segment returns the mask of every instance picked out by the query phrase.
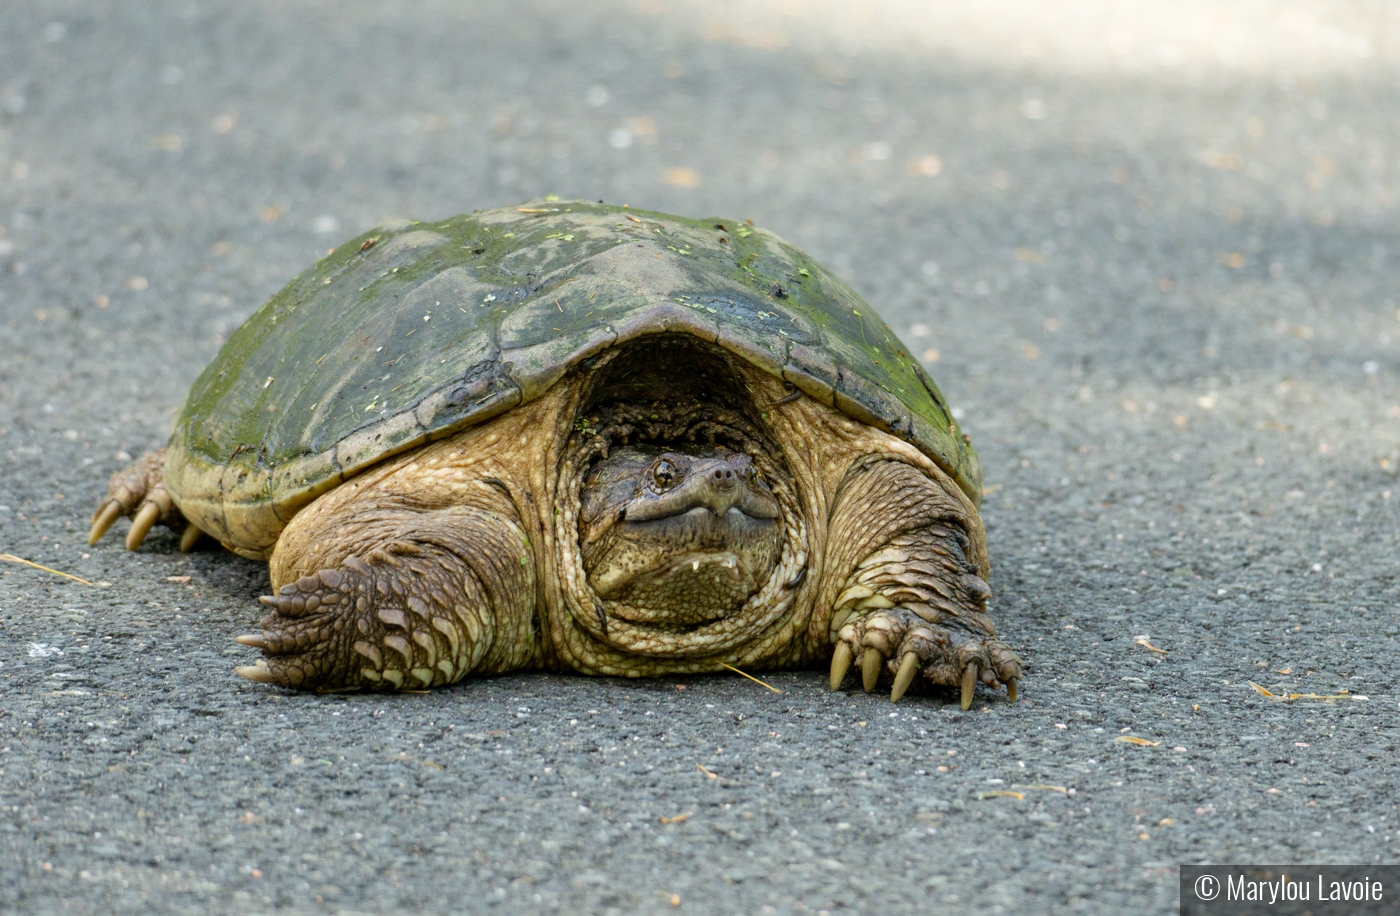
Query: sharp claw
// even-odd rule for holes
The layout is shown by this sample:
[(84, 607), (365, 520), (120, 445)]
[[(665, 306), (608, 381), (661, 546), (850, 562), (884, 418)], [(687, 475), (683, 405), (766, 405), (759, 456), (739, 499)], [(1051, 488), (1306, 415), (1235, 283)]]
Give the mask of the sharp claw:
[(116, 500), (109, 500), (98, 511), (93, 520), (88, 537), (89, 545), (95, 545), (123, 513), (122, 506)]
[(129, 551), (137, 550), (159, 517), (161, 511), (159, 506), (151, 502), (143, 504), (133, 521), (126, 538), (125, 545)]
[(961, 706), (964, 711), (970, 709), (978, 677), (978, 667), (975, 662), (970, 664), (964, 671), (961, 683)]
[(838, 642), (833, 656), (830, 674), (831, 691), (839, 690), (852, 662), (852, 651), (845, 642)]
[(179, 547), (180, 551), (184, 553), (191, 552), (203, 536), (204, 532), (194, 524), (189, 524), (182, 535)]
[(877, 685), (880, 673), (885, 661), (882, 655), (872, 647), (866, 647), (862, 655), (862, 665), (863, 687), (866, 693), (872, 692)]
[(297, 618), (304, 609), (304, 602), (299, 608), (297, 599), (277, 596), (260, 596), (258, 601), (285, 617)]
[(305, 611), (305, 600), (298, 597), (274, 596), (259, 596), (259, 602), (273, 609), (284, 616), (291, 617), (300, 617)]
[(1018, 685), (1017, 679), (1013, 678), (1009, 678), (1006, 683), (1009, 702), (1016, 702), (1018, 693), (1017, 689)]
[(904, 655), (897, 673), (891, 695), (891, 702), (897, 702), (905, 694), (919, 668), (919, 662), (915, 652), (909, 652)]
[(260, 660), (254, 665), (234, 667), (235, 674), (256, 682), (270, 684), (275, 683), (275, 679), (270, 670), (264, 661)]
[(235, 642), (247, 646), (260, 649), (267, 649), (268, 643), (263, 636), (255, 634), (246, 634), (235, 637)]

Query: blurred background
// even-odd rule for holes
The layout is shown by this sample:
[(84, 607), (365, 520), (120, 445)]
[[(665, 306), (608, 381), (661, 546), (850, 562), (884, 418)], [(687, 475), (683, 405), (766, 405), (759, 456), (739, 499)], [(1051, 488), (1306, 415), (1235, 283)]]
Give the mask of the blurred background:
[[(810, 0), (410, 2), (34, 0), (7, 4), (0, 19), (0, 549), (114, 587), (97, 593), (13, 564), (0, 571), (0, 746), (0, 904), (37, 911), (114, 901), (150, 912), (233, 899), (255, 908), (429, 908), (445, 896), (518, 908), (632, 912), (706, 900), (714, 912), (898, 911), (935, 899), (996, 912), (1174, 912), (1176, 861), (1394, 861), (1396, 743), (1390, 675), (1397, 647), (1400, 432), (1400, 7), (1384, 0), (849, 2)], [(168, 537), (135, 556), (81, 538), (109, 472), (165, 439), (184, 392), (236, 326), (325, 250), (391, 216), (430, 220), (549, 194), (754, 221), (809, 251), (868, 298), (936, 378), (983, 458), (997, 626), (1028, 663), (1022, 702), (958, 716), (936, 699), (892, 715), (872, 698), (825, 694), (818, 672), (774, 675), (784, 706), (734, 679), (656, 686), (522, 675), (415, 699), (358, 697), (339, 705), (269, 696), (228, 676), (265, 572), (213, 550), (181, 557)], [(664, 708), (681, 756), (609, 756), (646, 727), (650, 708)], [(1248, 687), (1251, 680), (1276, 693), (1365, 693), (1375, 702), (1284, 706)], [(556, 731), (591, 707), (614, 717), (587, 742)], [(303, 763), (349, 754), (362, 769), (318, 777)], [(453, 765), (441, 778), (415, 764), (425, 743)], [(988, 784), (1068, 788), (986, 800)], [(697, 810), (664, 844), (656, 818)], [(1112, 743), (1129, 729), (1161, 746)], [(460, 721), (469, 741), (432, 722)], [(696, 777), (697, 760), (726, 781)]]

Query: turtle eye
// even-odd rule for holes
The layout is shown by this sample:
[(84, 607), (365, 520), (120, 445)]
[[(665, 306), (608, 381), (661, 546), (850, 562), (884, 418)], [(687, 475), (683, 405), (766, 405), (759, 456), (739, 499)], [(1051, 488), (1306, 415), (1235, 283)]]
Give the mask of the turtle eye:
[(652, 482), (657, 489), (663, 491), (669, 489), (679, 482), (682, 476), (681, 470), (669, 460), (663, 458), (655, 463), (652, 467), (651, 474)]

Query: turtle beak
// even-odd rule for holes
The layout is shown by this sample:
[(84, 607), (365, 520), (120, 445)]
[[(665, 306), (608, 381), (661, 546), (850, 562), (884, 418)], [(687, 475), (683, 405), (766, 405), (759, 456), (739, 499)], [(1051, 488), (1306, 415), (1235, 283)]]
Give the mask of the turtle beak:
[(693, 488), (696, 502), (705, 507), (716, 516), (722, 517), (735, 505), (740, 494), (740, 480), (735, 468), (727, 462), (717, 462), (711, 467), (697, 467), (695, 476), (702, 478), (695, 481)]

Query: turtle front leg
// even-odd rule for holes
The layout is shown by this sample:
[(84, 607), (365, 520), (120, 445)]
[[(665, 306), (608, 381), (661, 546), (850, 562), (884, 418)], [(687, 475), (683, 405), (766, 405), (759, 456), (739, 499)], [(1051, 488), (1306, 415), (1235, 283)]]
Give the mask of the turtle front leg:
[(921, 673), (929, 684), (959, 688), (963, 710), (969, 708), (977, 683), (1006, 688), (1013, 702), (1022, 673), (1019, 659), (1007, 644), (995, 638), (996, 631), (985, 610), (989, 590), (980, 539), (980, 521), (972, 509), (918, 469), (896, 461), (882, 461), (853, 471), (842, 485), (832, 523), (833, 569), (847, 572), (833, 579), (825, 595), (832, 610), (830, 629), (834, 643), (831, 672), (831, 689), (839, 689), (850, 666), (859, 665), (865, 692), (873, 691), (881, 682), (891, 683), (891, 699), (898, 701)]
[(158, 522), (183, 533), (180, 547), (185, 553), (192, 549), (202, 533), (200, 529), (188, 523), (166, 489), (163, 480), (163, 473), (166, 450), (163, 448), (143, 455), (128, 467), (114, 473), (109, 480), (108, 495), (95, 512), (88, 537), (89, 545), (95, 545), (119, 517), (131, 517), (133, 521), (125, 540), (126, 549), (136, 551), (153, 526)]
[(497, 673), (537, 663), (539, 639), (534, 622), (536, 597), (534, 557), (513, 505), (491, 486), (476, 491), (476, 504), (429, 510), (371, 507), (312, 531), (291, 532), (290, 542), (277, 548), (303, 551), (303, 555), (273, 557), (274, 584), (284, 579), (276, 594), (259, 599), (273, 610), (261, 621), (262, 634), (237, 637), (240, 643), (264, 650), (263, 660), (234, 670), (248, 679), (300, 689), (421, 689), (454, 683), (469, 674)]

